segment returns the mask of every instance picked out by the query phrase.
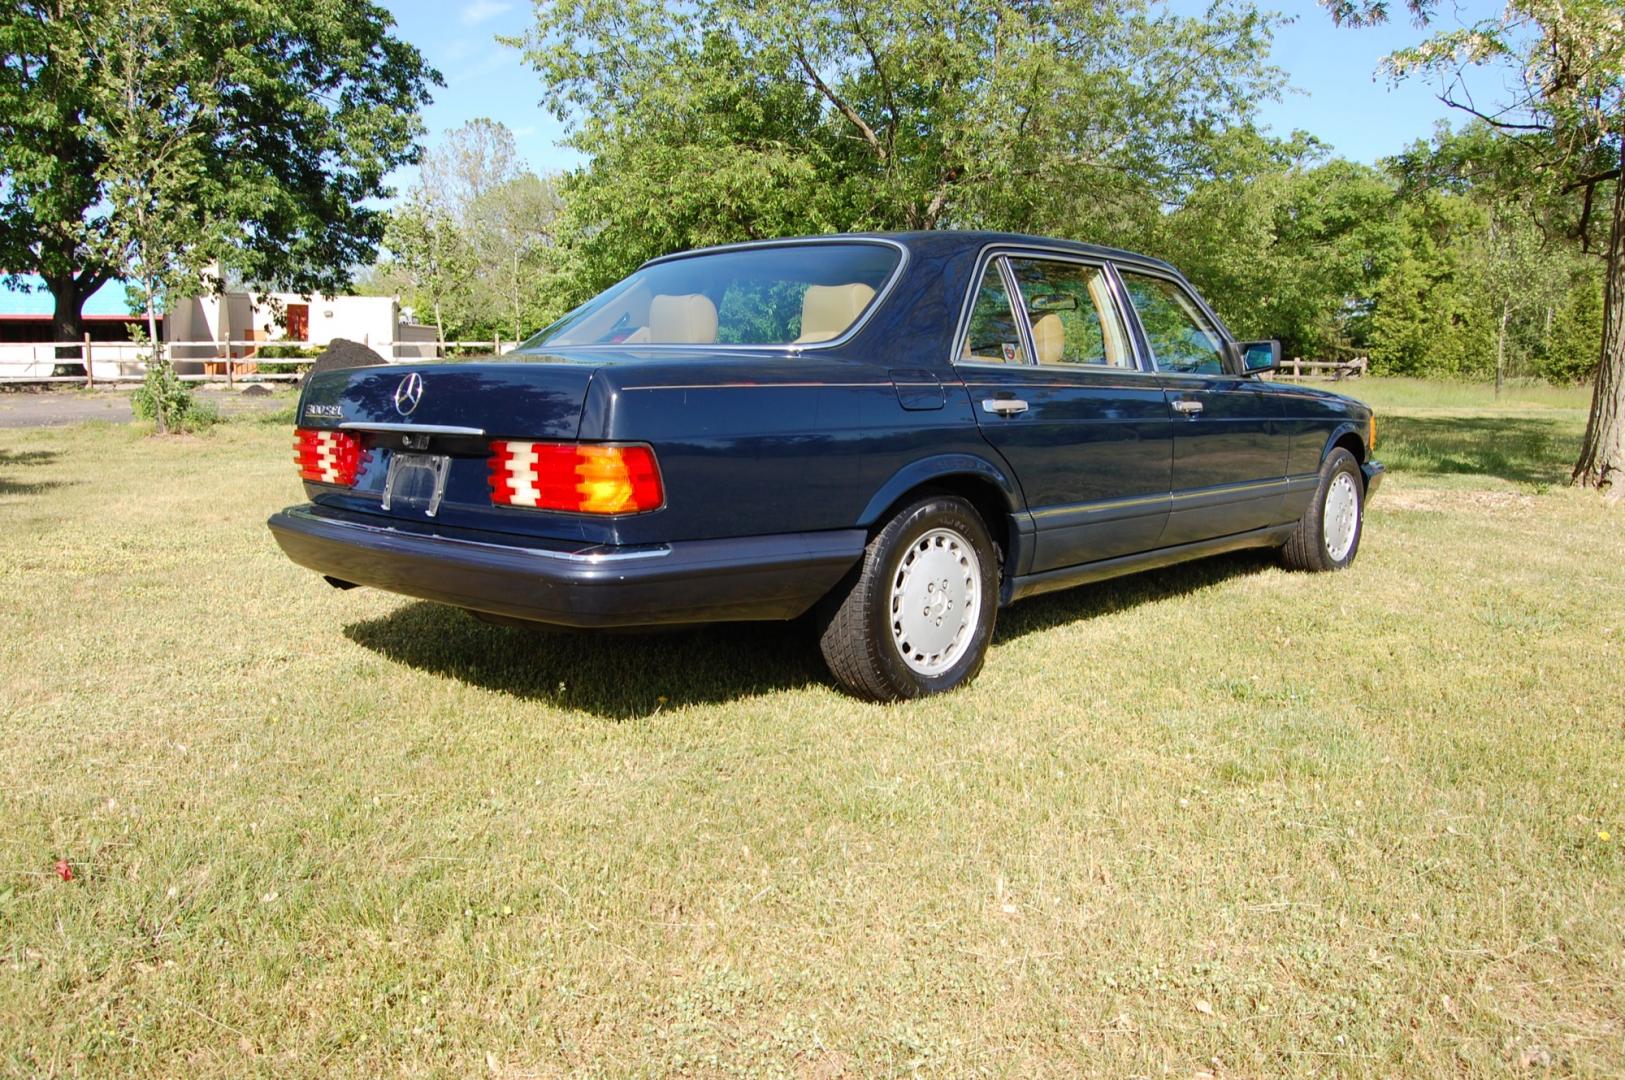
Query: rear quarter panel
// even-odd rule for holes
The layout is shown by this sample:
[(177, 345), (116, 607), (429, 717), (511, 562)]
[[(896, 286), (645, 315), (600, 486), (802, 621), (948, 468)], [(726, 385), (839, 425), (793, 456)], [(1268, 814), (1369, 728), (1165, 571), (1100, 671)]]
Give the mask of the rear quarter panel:
[(666, 506), (658, 512), (618, 521), (616, 543), (636, 543), (841, 529), (860, 524), (875, 497), (892, 478), (923, 458), (957, 454), (983, 461), (989, 458), (963, 385), (943, 372), (940, 409), (905, 409), (887, 364), (805, 354), (774, 359), (694, 361), (606, 368), (595, 381), (582, 422), (582, 438), (647, 442), (655, 448), (666, 490)]

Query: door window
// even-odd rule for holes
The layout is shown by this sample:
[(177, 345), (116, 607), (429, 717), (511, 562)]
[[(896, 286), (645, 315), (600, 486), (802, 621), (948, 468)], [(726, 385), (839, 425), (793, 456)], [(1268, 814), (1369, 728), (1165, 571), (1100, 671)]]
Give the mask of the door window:
[(1031, 259), (1010, 260), (1033, 331), (1034, 348), (1040, 364), (1078, 364), (1123, 369), (1135, 368), (1133, 355), (1112, 299), (1107, 279), (1101, 268), (1068, 262)]
[(1221, 340), (1216, 328), (1184, 290), (1168, 279), (1122, 270), (1124, 285), (1140, 319), (1157, 368), (1162, 371), (1191, 374), (1222, 374), (1224, 370)]
[(961, 359), (967, 361), (1005, 363), (1026, 363), (1026, 357), (1016, 316), (996, 260), (989, 262), (979, 287), (970, 318)]

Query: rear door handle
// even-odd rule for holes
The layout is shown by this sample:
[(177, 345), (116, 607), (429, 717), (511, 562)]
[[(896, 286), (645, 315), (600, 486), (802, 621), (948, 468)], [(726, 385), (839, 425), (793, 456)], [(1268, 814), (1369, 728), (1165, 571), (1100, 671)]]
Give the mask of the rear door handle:
[(1193, 418), (1204, 410), (1204, 404), (1197, 400), (1181, 399), (1172, 402), (1172, 408), (1177, 411)]
[(1006, 416), (1018, 414), (1027, 411), (1029, 407), (1027, 402), (1019, 399), (1011, 398), (990, 398), (983, 400), (981, 404), (984, 411), (992, 414)]

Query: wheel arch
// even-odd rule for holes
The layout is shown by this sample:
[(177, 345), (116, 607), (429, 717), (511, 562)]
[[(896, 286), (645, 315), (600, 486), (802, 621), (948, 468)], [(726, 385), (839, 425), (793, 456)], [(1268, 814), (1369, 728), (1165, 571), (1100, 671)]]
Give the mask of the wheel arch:
[(1361, 425), (1348, 421), (1339, 424), (1329, 435), (1322, 449), (1321, 462), (1334, 450), (1341, 447), (1348, 450), (1361, 465), (1367, 461), (1367, 450)]
[(904, 504), (927, 493), (939, 493), (959, 496), (969, 501), (982, 517), (994, 542), (1002, 551), (1006, 568), (1014, 568), (1022, 535), (1015, 518), (1024, 508), (1020, 491), (1012, 479), (996, 466), (985, 459), (970, 454), (950, 454), (930, 457), (913, 462), (896, 472), (870, 499), (857, 524), (872, 529), (890, 519)]

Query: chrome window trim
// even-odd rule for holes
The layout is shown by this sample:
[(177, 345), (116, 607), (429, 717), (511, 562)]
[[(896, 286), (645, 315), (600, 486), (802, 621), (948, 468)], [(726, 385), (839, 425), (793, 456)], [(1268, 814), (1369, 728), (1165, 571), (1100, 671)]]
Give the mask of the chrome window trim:
[[(979, 250), (973, 274), (963, 302), (951, 348), (950, 365), (955, 368), (972, 368), (1009, 371), (1012, 367), (1048, 372), (1098, 372), (1137, 378), (1158, 375), (1152, 368), (1140, 334), (1137, 314), (1130, 318), (1128, 301), (1116, 272), (1114, 256), (1089, 254), (1028, 244), (1018, 244), (1002, 241), (985, 245)], [(1039, 363), (1031, 334), (1031, 321), (1009, 260), (1023, 257), (1070, 263), (1102, 270), (1117, 309), (1117, 317), (1134, 353), (1135, 368), (1123, 368), (1101, 365)], [(960, 360), (971, 314), (987, 264), (1000, 259), (1000, 273), (1011, 302), (1013, 314), (1018, 314), (1023, 347), (1029, 359), (1021, 363), (1004, 363), (976, 360)], [(1014, 310), (1019, 300), (1020, 311)]]
[(646, 261), (634, 273), (649, 267), (692, 257), (752, 249), (777, 247), (786, 248), (837, 243), (848, 244), (867, 244), (894, 248), (900, 256), (895, 268), (863, 312), (840, 336), (823, 342), (801, 344), (675, 343), (591, 343), (555, 345), (540, 344), (532, 351), (522, 351), (522, 346), (509, 351), (523, 355), (543, 355), (550, 351), (605, 349), (642, 351), (647, 350), (690, 352), (753, 352), (772, 351), (795, 355), (805, 352), (838, 348), (856, 336), (887, 301), (909, 265), (911, 255), (906, 245), (893, 239), (881, 237), (833, 235), (828, 237), (812, 237), (787, 240), (760, 240), (673, 253)]

